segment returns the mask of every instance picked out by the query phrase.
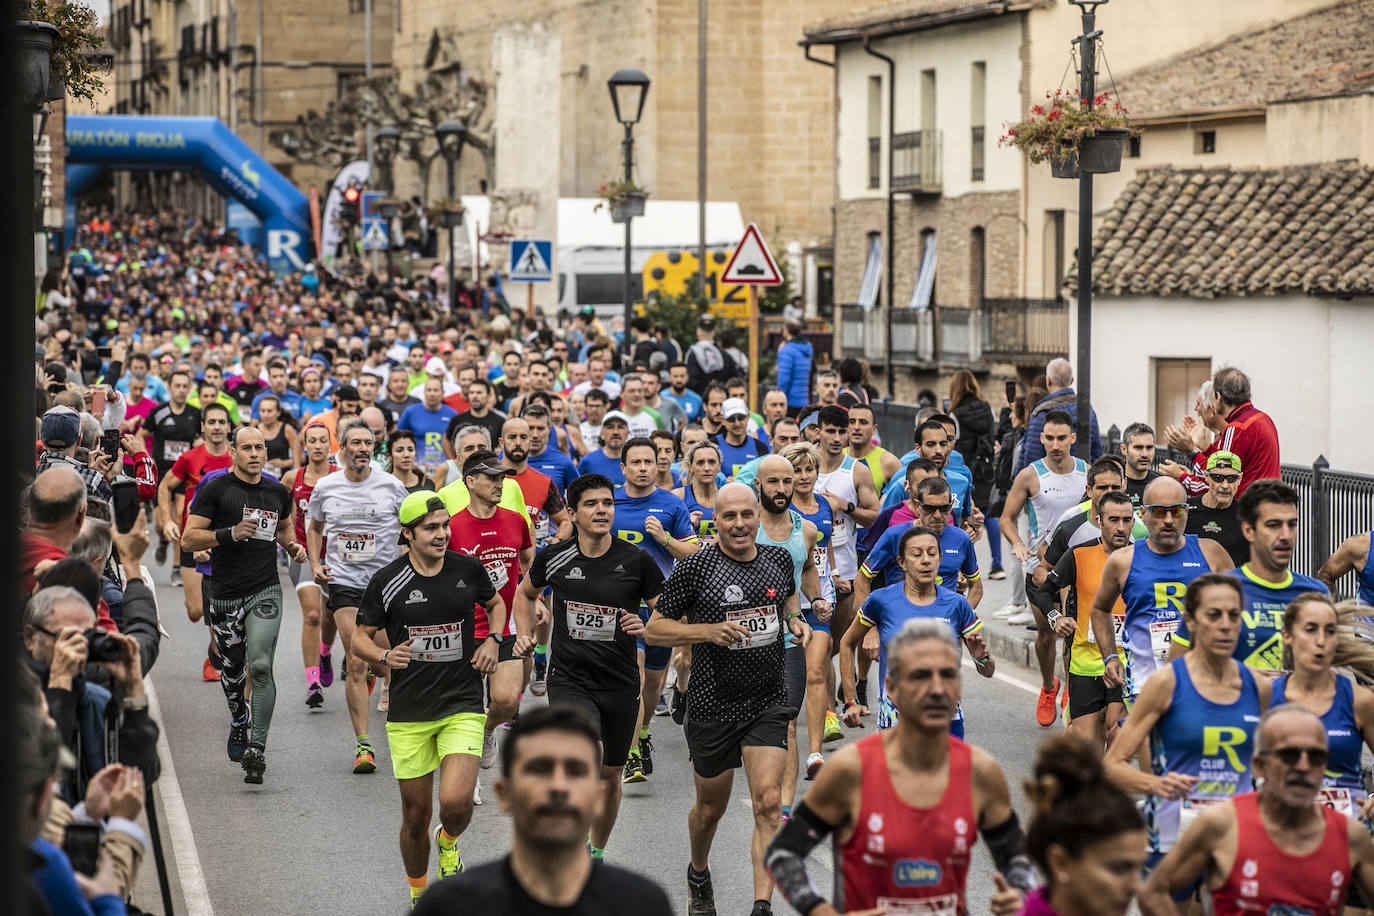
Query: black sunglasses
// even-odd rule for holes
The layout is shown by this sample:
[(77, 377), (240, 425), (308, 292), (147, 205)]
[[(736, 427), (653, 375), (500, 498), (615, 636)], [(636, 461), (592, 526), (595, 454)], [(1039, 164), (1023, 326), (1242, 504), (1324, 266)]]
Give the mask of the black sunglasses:
[(1263, 756), (1268, 756), (1276, 758), (1284, 765), (1289, 767), (1296, 766), (1301, 758), (1305, 756), (1310, 766), (1315, 769), (1323, 769), (1330, 755), (1328, 750), (1317, 748), (1293, 747), (1287, 747), (1263, 752)]
[(918, 504), (921, 510), (932, 513), (943, 514), (948, 514), (952, 508), (952, 504), (948, 503), (940, 505), (934, 505), (922, 502)]

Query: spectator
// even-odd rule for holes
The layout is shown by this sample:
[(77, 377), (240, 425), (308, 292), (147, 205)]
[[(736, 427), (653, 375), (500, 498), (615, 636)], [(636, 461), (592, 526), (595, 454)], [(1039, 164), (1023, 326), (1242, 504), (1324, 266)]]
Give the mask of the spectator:
[[(1073, 386), (1074, 380), (1073, 369), (1065, 358), (1056, 358), (1048, 364), (1045, 377), (1048, 395), (1033, 406), (1028, 419), (1020, 456), (1013, 470), (1013, 478), (1025, 467), (1045, 456), (1044, 447), (1040, 440), (1045, 414), (1052, 410), (1064, 410), (1072, 417), (1076, 417), (1076, 393)], [(1094, 411), (1089, 404), (1090, 462), (1102, 456), (1103, 451), (1100, 439), (1098, 421)]]
[[(986, 509), (996, 473), (995, 462), (996, 430), (997, 424), (990, 406), (981, 396), (980, 388), (976, 379), (969, 369), (960, 369), (952, 376), (949, 392), (950, 406), (949, 413), (957, 422), (957, 437), (952, 446), (963, 458), (973, 477), (972, 497), (976, 506)], [(997, 538), (1000, 531), (990, 530), (991, 537)]]
[(791, 319), (784, 323), (783, 332), (784, 338), (778, 352), (777, 365), (777, 384), (786, 396), (789, 415), (795, 417), (810, 400), (810, 382), (813, 359), (813, 348), (811, 342), (802, 336), (802, 325), (799, 320)]
[[(86, 438), (83, 428), (83, 415), (69, 407), (59, 404), (46, 412), (43, 417), (40, 433), (43, 450), (36, 467), (39, 474), (52, 467), (67, 466), (79, 474), (91, 496), (109, 503), (113, 501), (113, 492), (105, 476), (114, 466), (113, 459), (87, 447), (89, 459), (95, 466), (78, 460), (77, 453)], [(98, 423), (94, 426), (95, 437), (98, 442), (100, 430)]]
[(663, 368), (667, 362), (666, 356), (662, 351), (657, 340), (650, 334), (651, 328), (649, 320), (642, 316), (637, 316), (630, 322), (630, 331), (633, 342), (633, 349), (631, 359), (632, 364), (642, 364), (656, 371)]
[(867, 384), (868, 371), (865, 362), (856, 358), (847, 358), (840, 361), (836, 367), (839, 383), (835, 403), (847, 409), (860, 404), (870, 404), (874, 393)]
[[(81, 532), (86, 515), (88, 498), (85, 485), (75, 471), (67, 467), (53, 467), (41, 473), (27, 490), (28, 516), (26, 529), (20, 532), (20, 595), (27, 597), (36, 589), (38, 572), (45, 570), (55, 562), (68, 558), (72, 545)], [(117, 627), (106, 610), (97, 624), (101, 629), (115, 631)]]
[(654, 323), (652, 330), (660, 349), (665, 355), (668, 364), (679, 362), (683, 359), (682, 347), (672, 338), (670, 330), (667, 324), (663, 322)]
[(1269, 416), (1256, 408), (1251, 401), (1251, 389), (1249, 377), (1236, 367), (1225, 367), (1215, 373), (1212, 380), (1215, 413), (1226, 420), (1226, 426), (1215, 444), (1215, 452), (1229, 452), (1236, 455), (1245, 470), (1237, 492), (1237, 500), (1257, 479), (1279, 479), (1281, 473), (1279, 440), (1275, 425)]
[(729, 378), (739, 373), (733, 363), (714, 342), (716, 328), (714, 318), (704, 314), (697, 322), (697, 341), (689, 348), (686, 359), (688, 370), (688, 388), (704, 397), (705, 388), (713, 382), (722, 384)]
[(1210, 378), (1201, 384), (1196, 398), (1194, 415), (1184, 416), (1182, 426), (1167, 426), (1164, 433), (1165, 442), (1171, 448), (1192, 458), (1189, 468), (1170, 460), (1162, 462), (1158, 470), (1160, 474), (1179, 479), (1192, 498), (1210, 490), (1206, 472), (1206, 465), (1210, 457), (1217, 449), (1217, 441), (1227, 425), (1225, 417), (1217, 414), (1212, 382)]
[(799, 296), (793, 296), (787, 304), (783, 307), (782, 312), (783, 318), (788, 322), (794, 321), (800, 323), (804, 316), (803, 299)]
[(747, 377), (749, 364), (748, 356), (738, 348), (736, 334), (732, 328), (723, 328), (717, 336), (717, 344), (722, 353), (728, 360), (733, 361), (735, 369), (731, 376), (740, 376)]
[[(160, 648), (157, 605), (152, 589), (144, 580), (140, 560), (150, 541), (146, 521), (141, 512), (129, 532), (121, 533), (103, 516), (104, 506), (91, 503), (80, 535), (72, 542), (71, 557), (89, 564), (99, 577), (98, 601), (103, 601), (120, 632), (135, 639), (139, 644), (143, 674), (147, 674), (157, 660)], [(60, 583), (50, 574), (42, 576), (44, 586), (75, 583)]]

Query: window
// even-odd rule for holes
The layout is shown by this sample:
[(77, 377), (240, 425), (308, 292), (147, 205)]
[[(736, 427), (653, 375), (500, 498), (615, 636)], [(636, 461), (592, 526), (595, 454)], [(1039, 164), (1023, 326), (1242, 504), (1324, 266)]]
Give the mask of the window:
[(969, 250), (970, 258), (970, 265), (969, 307), (974, 308), (980, 308), (986, 295), (985, 284), (985, 231), (983, 227), (974, 227), (971, 233)]
[(985, 98), (986, 94), (986, 62), (973, 62), (971, 74), (970, 97), (971, 147), (971, 181), (984, 181)]
[(882, 76), (869, 76), (867, 87), (867, 125), (868, 147), (868, 188), (877, 190), (881, 185), (881, 138), (883, 114)]
[(1045, 211), (1045, 222), (1042, 232), (1044, 258), (1042, 280), (1043, 285), (1042, 294), (1045, 298), (1059, 298), (1059, 291), (1066, 269), (1065, 211), (1061, 210)]
[[(576, 274), (576, 300), (579, 305), (605, 305), (622, 303), (624, 294), (624, 273), (613, 274)], [(630, 294), (633, 300), (642, 297), (642, 274), (631, 275)]]
[(1195, 137), (1194, 150), (1195, 154), (1211, 154), (1216, 152), (1216, 130), (1208, 130), (1195, 132)]
[(920, 125), (922, 130), (933, 130), (937, 125), (936, 71), (931, 69), (921, 71)]
[(1169, 425), (1180, 425), (1183, 417), (1193, 412), (1197, 390), (1202, 383), (1211, 377), (1211, 363), (1209, 358), (1155, 358), (1154, 363), (1155, 376), (1154, 399), (1155, 408), (1154, 425), (1155, 431), (1161, 431)]
[(366, 12), (366, 0), (348, 0), (348, 10), (350, 14), (358, 14)]
[(1128, 141), (1128, 158), (1140, 158), (1141, 154), (1141, 136), (1131, 136)]

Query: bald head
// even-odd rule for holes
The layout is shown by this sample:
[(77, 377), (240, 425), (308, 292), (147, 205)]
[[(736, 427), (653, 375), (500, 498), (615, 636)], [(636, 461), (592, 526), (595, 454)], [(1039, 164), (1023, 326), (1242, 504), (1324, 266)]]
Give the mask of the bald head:
[(528, 434), (529, 428), (525, 420), (517, 417), (511, 417), (504, 422), (502, 428), (502, 438), (508, 436), (515, 432)]
[(742, 483), (736, 482), (730, 482), (719, 489), (716, 499), (716, 505), (720, 508), (723, 499), (725, 507), (733, 507), (758, 506), (757, 494), (753, 489)]
[(375, 439), (379, 440), (385, 437), (387, 425), (386, 418), (381, 409), (374, 407), (368, 407), (359, 412), (359, 418), (373, 431)]
[(79, 535), (85, 515), (87, 492), (84, 481), (74, 469), (64, 466), (54, 466), (39, 474), (31, 486), (29, 502), (29, 520), (31, 527), (41, 530), (46, 538), (65, 550), (70, 550), (71, 543)]
[(758, 465), (758, 477), (762, 477), (766, 474), (781, 474), (790, 476), (793, 469), (791, 463), (780, 455), (772, 454), (763, 458)]
[(1255, 754), (1262, 754), (1284, 744), (1282, 738), (1295, 732), (1311, 738), (1314, 746), (1327, 746), (1327, 734), (1321, 718), (1307, 708), (1291, 703), (1269, 708), (1262, 716), (1256, 734)]
[(1173, 478), (1161, 476), (1150, 482), (1145, 489), (1142, 497), (1144, 505), (1174, 505), (1187, 502), (1187, 493), (1181, 483)]

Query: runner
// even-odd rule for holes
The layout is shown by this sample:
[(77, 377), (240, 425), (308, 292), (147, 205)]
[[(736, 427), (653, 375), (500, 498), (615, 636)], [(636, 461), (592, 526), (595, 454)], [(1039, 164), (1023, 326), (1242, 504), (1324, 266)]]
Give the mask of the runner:
[[(1159, 478), (1146, 488), (1143, 519), (1148, 531), (1147, 537), (1112, 553), (1104, 565), (1090, 612), (1094, 638), (1104, 661), (1104, 682), (1108, 688), (1123, 684), (1125, 700), (1132, 703), (1150, 677), (1169, 658), (1172, 636), (1179, 628), (1188, 585), (1205, 572), (1223, 572), (1231, 568), (1230, 559), (1218, 543), (1184, 534), (1187, 512), (1184, 487), (1172, 478)], [(1125, 606), (1120, 647), (1126, 658), (1119, 655), (1112, 609), (1120, 598)]]
[(1154, 479), (1161, 475), (1151, 469), (1155, 452), (1155, 433), (1149, 425), (1142, 422), (1136, 422), (1128, 425), (1122, 433), (1121, 441), (1118, 447), (1124, 460), (1124, 490), (1131, 498), (1134, 505), (1139, 507), (1146, 487)]
[(723, 471), (731, 480), (746, 463), (769, 453), (768, 445), (748, 434), (749, 410), (745, 401), (738, 398), (727, 398), (722, 405), (721, 414), (723, 426), (721, 432), (714, 437), (721, 451)]
[(578, 475), (576, 466), (570, 457), (558, 448), (550, 436), (551, 418), (549, 409), (540, 404), (531, 404), (522, 411), (521, 416), (528, 426), (530, 439), (528, 461), (530, 465), (551, 479), (562, 493), (566, 492), (571, 483)]
[(649, 438), (655, 445), (657, 453), (657, 462), (654, 482), (657, 487), (671, 492), (681, 487), (683, 483), (672, 471), (676, 450), (675, 436), (666, 430), (659, 429), (652, 432)]
[(1317, 573), (1317, 577), (1329, 588), (1334, 589), (1338, 581), (1351, 571), (1355, 571), (1357, 583), (1357, 598), (1360, 604), (1374, 607), (1374, 531), (1354, 535), (1344, 541)]
[(1249, 560), (1249, 543), (1243, 535), (1235, 497), (1242, 477), (1242, 468), (1239, 458), (1229, 452), (1213, 453), (1206, 460), (1206, 492), (1189, 498), (1188, 533), (1215, 540), (1221, 543), (1238, 567)]
[[(174, 462), (170, 470), (160, 478), (156, 511), (157, 526), (169, 542), (176, 544), (180, 555), (185, 606), (188, 617), (193, 624), (202, 620), (204, 605), (203, 578), (195, 569), (197, 561), (193, 552), (181, 544), (181, 536), (196, 489), (204, 475), (213, 470), (231, 467), (233, 462), (229, 442), (231, 423), (228, 408), (212, 403), (199, 412), (203, 443), (182, 453)], [(207, 655), (202, 667), (202, 676), (205, 681), (221, 680), (218, 651), (212, 630)], [(184, 503), (177, 514), (180, 520), (174, 520), (174, 492), (184, 485), (185, 491)]]
[(848, 454), (856, 460), (864, 462), (869, 468), (876, 492), (882, 493), (888, 481), (900, 475), (902, 468), (898, 457), (874, 442), (876, 426), (876, 414), (869, 404), (856, 404), (848, 410), (849, 431)]
[[(308, 547), (313, 579), (326, 589), (326, 608), (338, 628), (347, 658), (352, 658), (354, 633), (359, 604), (371, 578), (400, 555), (399, 509), (408, 492), (398, 479), (371, 466), (371, 457), (374, 445), (372, 432), (360, 418), (350, 418), (340, 424), (339, 434), (345, 464), (342, 470), (324, 477), (316, 484), (309, 503)], [(386, 675), (386, 667), (353, 662), (345, 669), (345, 695), (355, 739), (353, 773), (363, 774), (376, 771), (375, 755), (368, 731), (368, 699), (372, 675)]]
[(786, 760), (787, 724), (791, 716), (784, 677), (783, 627), (806, 646), (810, 636), (795, 594), (791, 558), (784, 549), (756, 543), (761, 508), (752, 490), (733, 482), (720, 490), (716, 507), (718, 538), (714, 544), (683, 560), (670, 576), (644, 635), (652, 645), (693, 645), (693, 676), (687, 704), (686, 739), (696, 778), (696, 801), (689, 816), (688, 913), (692, 916), (714, 916), (715, 904), (708, 862), (713, 835), (730, 799), (734, 770), (743, 763), (753, 806), (754, 916), (771, 913), (772, 884), (761, 862), (765, 844), (777, 831), (781, 817), (779, 794)]
[(703, 544), (709, 544), (715, 537), (714, 506), (718, 490), (717, 481), (721, 466), (720, 449), (714, 441), (703, 441), (694, 445), (685, 453), (683, 483), (681, 487), (672, 491), (687, 506), (692, 527)]
[(430, 377), (424, 381), (423, 400), (406, 408), (397, 421), (397, 428), (407, 430), (415, 434), (417, 446), (417, 465), (422, 472), (432, 476), (437, 469), (444, 464), (443, 437), (450, 421), (457, 416), (457, 412), (443, 403), (444, 393), (444, 383), (440, 378)]
[[(386, 728), (394, 774), (400, 785), (402, 816), (400, 846), (413, 908), (427, 887), (434, 775), (438, 769), (439, 825), (434, 832), (441, 880), (463, 870), (463, 863), (456, 842), (471, 820), (484, 722), (482, 677), (495, 671), (501, 638), (493, 632), (478, 634), (478, 605), (496, 633), (503, 627), (507, 609), (477, 560), (450, 550), (449, 516), (441, 498), (431, 490), (405, 495), (397, 514), (408, 551), (373, 574), (357, 608), (355, 651), (362, 663), (390, 668), (392, 685)], [(387, 640), (381, 645), (375, 635), (384, 628)]]
[(395, 430), (386, 436), (386, 456), (390, 473), (411, 493), (434, 488), (433, 482), (415, 467), (416, 448), (415, 435), (407, 430)]
[[(470, 426), (458, 430), (455, 436), (457, 467), (452, 481), (437, 491), (445, 502), (452, 516), (467, 506), (470, 498), (466, 482), (463, 475), (457, 471), (467, 459), (479, 451), (491, 451), (491, 442), (484, 427)], [(521, 515), (529, 523), (523, 491), (514, 480), (508, 478), (503, 483), (499, 505)], [(530, 522), (531, 536), (533, 536), (533, 526)]]
[[(932, 916), (961, 916), (969, 911), (965, 897), (972, 845), (981, 832), (997, 870), (999, 891), (989, 903), (996, 916), (1015, 914), (1038, 879), (1023, 850), (1024, 838), (1011, 805), (1005, 775), (989, 754), (950, 735), (960, 698), (960, 654), (955, 634), (943, 621), (917, 618), (908, 620), (885, 645), (883, 654), (890, 662), (885, 689), (897, 714), (895, 726), (842, 749), (833, 756), (766, 851), (767, 869), (784, 897), (798, 912), (824, 916), (840, 913), (920, 913)], [(815, 892), (808, 870), (808, 855), (834, 832), (841, 892), (832, 906)], [(928, 566), (933, 591), (935, 540), (913, 536), (928, 542), (932, 553)]]
[[(1054, 523), (1078, 501), (1085, 488), (1087, 467), (1085, 461), (1073, 457), (1072, 451), (1076, 438), (1073, 418), (1061, 409), (1046, 412), (1040, 439), (1046, 455), (1022, 469), (1015, 477), (999, 522), (1001, 532), (1022, 567), (1030, 605), (1031, 619), (1021, 616), (1008, 618), (1008, 623), (1015, 625), (1034, 621), (1037, 627), (1035, 649), (1042, 680), (1042, 686), (1036, 708), (1036, 722), (1044, 728), (1053, 724), (1060, 683), (1054, 672), (1057, 637), (1047, 618), (1051, 596), (1033, 584), (1032, 575), (1042, 560), (1041, 548), (1050, 537)], [(1018, 533), (1017, 520), (1022, 508), (1028, 504), (1029, 544), (1022, 542)]]
[[(470, 555), (482, 565), (505, 606), (513, 608), (516, 588), (523, 570), (528, 569), (534, 557), (534, 545), (528, 520), (521, 514), (499, 506), (506, 478), (513, 474), (491, 451), (478, 451), (465, 458), (463, 469), (469, 500), (466, 506), (453, 512), (449, 523), (453, 550)], [(482, 768), (490, 768), (496, 762), (497, 748), (493, 730), (515, 715), (521, 690), (525, 682), (524, 660), (515, 654), (513, 620), (507, 617), (499, 630), (501, 651), (496, 670), (488, 678), (489, 700), (481, 758)], [(485, 637), (489, 623), (479, 617), (477, 625), (478, 635)]]
[(571, 536), (572, 527), (559, 490), (550, 477), (528, 465), (531, 446), (530, 427), (523, 418), (511, 418), (505, 422), (500, 443), (502, 464), (512, 471), (510, 476), (521, 489), (528, 519), (533, 522), (535, 546), (541, 548), (554, 540), (563, 540)]
[(1169, 899), (1205, 881), (1216, 915), (1227, 916), (1249, 912), (1340, 916), (1348, 889), (1357, 888), (1365, 900), (1374, 899), (1374, 845), (1366, 828), (1317, 803), (1323, 767), (1329, 757), (1324, 725), (1313, 712), (1291, 704), (1270, 709), (1260, 720), (1254, 763), (1259, 790), (1206, 809), (1144, 884), (1138, 901), (1145, 916), (1171, 916), (1175, 911)]
[[(701, 545), (692, 529), (689, 512), (683, 501), (652, 483), (657, 467), (657, 451), (649, 438), (638, 438), (627, 441), (621, 454), (625, 485), (615, 490), (615, 536), (648, 550), (665, 578), (671, 573), (676, 562), (697, 552)], [(652, 743), (650, 727), (662, 693), (672, 652), (670, 646), (649, 644), (641, 640), (640, 665), (642, 672), (641, 723), (624, 768), (624, 782), (629, 783), (643, 782), (653, 771)], [(645, 605), (640, 608), (641, 617), (647, 621), (652, 611)]]
[[(183, 371), (173, 371), (167, 382), (168, 400), (154, 408), (142, 422), (139, 433), (155, 464), (159, 481), (166, 477), (179, 457), (189, 451), (200, 434), (201, 424), (200, 411), (185, 403), (191, 388), (191, 376)], [(159, 565), (167, 560), (169, 541), (159, 524), (159, 544), (154, 557)], [(180, 583), (179, 549), (173, 560), (173, 584)]]
[(536, 601), (545, 588), (551, 588), (551, 643), (557, 663), (548, 681), (550, 705), (585, 709), (596, 725), (602, 748), (600, 774), (605, 790), (605, 807), (592, 822), (586, 843), (593, 858), (602, 859), (619, 810), (622, 774), (641, 713), (637, 641), (644, 629), (639, 606), (655, 607), (664, 577), (650, 553), (614, 535), (615, 487), (602, 475), (582, 475), (569, 487), (568, 498), (576, 534), (539, 552), (515, 595), (516, 628), (529, 633)]
[[(314, 710), (323, 704), (323, 688), (333, 683), (332, 650), (336, 630), (332, 618), (322, 622), (321, 614), (323, 603), (322, 589), (311, 573), (311, 566), (308, 559), (303, 563), (292, 560), (289, 567), (289, 576), (300, 602), (303, 618), (301, 645), (307, 684), (306, 705)], [(298, 544), (308, 544), (306, 523), (311, 495), (318, 481), (337, 470), (331, 459), (329, 432), (325, 427), (311, 424), (301, 433), (307, 463), (286, 477), (291, 492), (293, 523)]]
[[(595, 448), (581, 460), (578, 466), (579, 474), (599, 473), (609, 478), (618, 485), (625, 484), (625, 479), (622, 464), (622, 452), (628, 438), (628, 419), (619, 411), (609, 411), (603, 418), (599, 435), (602, 448)], [(587, 441), (588, 448), (592, 447), (595, 440)]]
[[(210, 550), (214, 573), (209, 579), (207, 615), (221, 661), (220, 680), (230, 711), (229, 759), (242, 765), (245, 783), (262, 784), (265, 767), (265, 749), (276, 697), (273, 665), (282, 609), (282, 597), (276, 566), (276, 545), (285, 548), (295, 562), (305, 562), (306, 549), (295, 540), (290, 493), (278, 481), (263, 475), (267, 447), (259, 430), (248, 428), (238, 430), (231, 444), (232, 470), (199, 488), (188, 512), (183, 542), (188, 551)], [(251, 680), (251, 712), (244, 698), (246, 674)], [(215, 404), (202, 411), (213, 418)]]
[[(1270, 700), (1271, 686), (1267, 679), (1258, 678), (1231, 656), (1241, 628), (1242, 591), (1237, 580), (1227, 576), (1205, 573), (1189, 585), (1183, 611), (1198, 641), (1193, 650), (1161, 667), (1130, 705), (1130, 713), (1103, 761), (1110, 778), (1128, 792), (1146, 795), (1145, 814), (1149, 830), (1150, 869), (1155, 867), (1199, 814), (1221, 801), (1251, 791), (1250, 765), (1256, 724)], [(1135, 751), (1149, 738), (1152, 773), (1143, 772), (1134, 764)]]
[[(963, 594), (975, 611), (983, 595), (983, 585), (980, 577), (976, 552), (972, 542), (963, 530), (948, 523), (953, 505), (950, 487), (942, 477), (930, 477), (919, 481), (914, 493), (920, 524), (934, 532), (940, 542), (941, 556), (936, 584)], [(915, 520), (892, 524), (882, 535), (874, 548), (865, 559), (855, 580), (855, 601), (862, 606), (872, 588), (872, 583), (881, 576), (883, 585), (894, 584), (904, 578), (898, 559), (898, 543), (905, 532), (916, 525)]]

